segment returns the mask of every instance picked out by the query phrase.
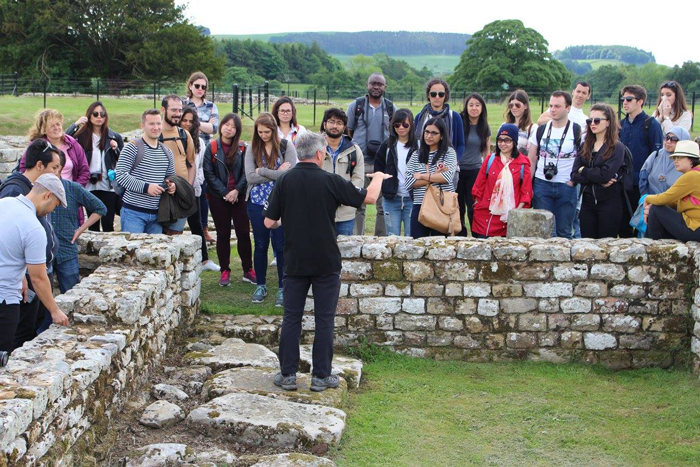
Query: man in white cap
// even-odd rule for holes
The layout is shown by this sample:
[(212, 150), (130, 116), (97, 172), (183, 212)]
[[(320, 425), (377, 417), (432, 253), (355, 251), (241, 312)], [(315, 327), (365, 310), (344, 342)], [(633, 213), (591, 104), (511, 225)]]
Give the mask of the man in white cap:
[(19, 312), (20, 300), (28, 301), (32, 297), (28, 297), (26, 280), (24, 278), (26, 268), (38, 297), (50, 312), (54, 323), (67, 326), (68, 318), (58, 307), (53, 297), (51, 286), (46, 270), (46, 233), (36, 217), (42, 217), (52, 212), (58, 205), (67, 206), (65, 191), (59, 178), (53, 174), (43, 174), (35, 181), (32, 189), (27, 195), (0, 199), (0, 236), (3, 240), (0, 244), (0, 351), (10, 352), (25, 343), (14, 338), (21, 325), (35, 327), (35, 319), (24, 324)]

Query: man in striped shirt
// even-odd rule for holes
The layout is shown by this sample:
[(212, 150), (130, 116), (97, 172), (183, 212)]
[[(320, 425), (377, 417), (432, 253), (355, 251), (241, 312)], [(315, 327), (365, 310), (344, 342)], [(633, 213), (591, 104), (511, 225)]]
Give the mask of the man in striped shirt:
[(158, 141), (162, 128), (162, 122), (160, 112), (154, 108), (143, 112), (141, 126), (143, 133), (143, 141), (145, 149), (143, 159), (140, 163), (136, 165), (138, 152), (137, 142), (125, 145), (120, 155), (116, 168), (116, 179), (125, 190), (121, 212), (121, 228), (123, 232), (158, 234), (163, 232), (162, 226), (157, 221), (159, 204), (162, 194), (166, 191), (171, 194), (175, 193), (176, 187), (167, 177), (175, 175), (173, 155), (171, 151)]

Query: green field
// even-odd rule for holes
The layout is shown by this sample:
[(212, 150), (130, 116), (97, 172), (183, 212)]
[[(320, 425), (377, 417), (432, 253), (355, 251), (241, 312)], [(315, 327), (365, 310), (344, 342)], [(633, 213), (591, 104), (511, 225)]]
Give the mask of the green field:
[(619, 66), (626, 65), (626, 63), (619, 60), (611, 59), (592, 59), (588, 60), (575, 60), (581, 63), (587, 63), (591, 65), (594, 71), (602, 66), (606, 65), (610, 65)]
[[(420, 55), (400, 56), (392, 55), (392, 59), (405, 61), (412, 67), (416, 69), (422, 69), (424, 66), (436, 74), (442, 75), (452, 73), (458, 64), (460, 59), (460, 55)], [(348, 63), (353, 57), (353, 55), (331, 54), (343, 64)]]

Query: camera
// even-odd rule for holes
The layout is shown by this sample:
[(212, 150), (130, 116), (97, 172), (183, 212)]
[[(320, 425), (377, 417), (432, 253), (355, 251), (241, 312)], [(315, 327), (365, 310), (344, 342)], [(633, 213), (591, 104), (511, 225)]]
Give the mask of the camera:
[(547, 163), (543, 170), (544, 175), (546, 180), (552, 180), (558, 173), (558, 169), (557, 167), (554, 163), (551, 162)]
[(102, 180), (102, 174), (101, 172), (98, 172), (94, 173), (90, 173), (90, 178), (89, 180), (91, 184), (96, 184), (100, 181)]
[(9, 357), (9, 353), (5, 351), (0, 351), (0, 368), (4, 367), (7, 365)]

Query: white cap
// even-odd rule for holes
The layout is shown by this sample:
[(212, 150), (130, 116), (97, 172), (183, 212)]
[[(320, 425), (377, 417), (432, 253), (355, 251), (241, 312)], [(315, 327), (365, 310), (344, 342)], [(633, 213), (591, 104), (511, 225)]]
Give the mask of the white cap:
[(67, 201), (65, 191), (63, 185), (61, 181), (56, 175), (52, 174), (42, 174), (34, 183), (34, 185), (40, 185), (49, 191), (60, 201), (61, 205), (65, 208), (67, 207)]

